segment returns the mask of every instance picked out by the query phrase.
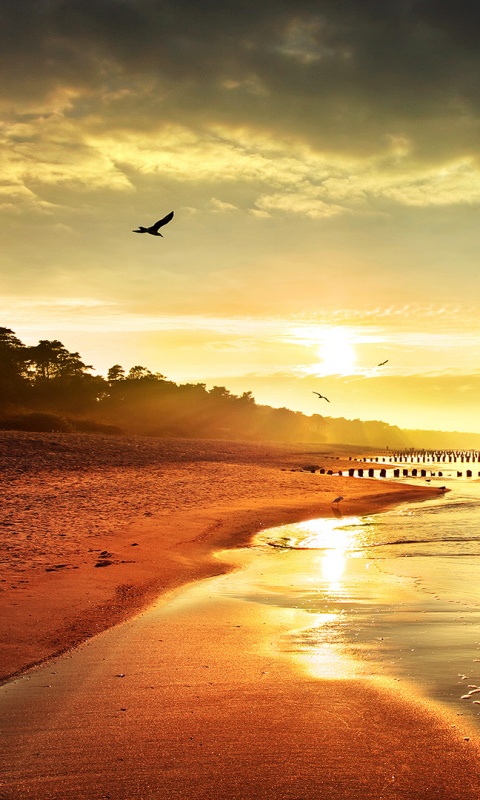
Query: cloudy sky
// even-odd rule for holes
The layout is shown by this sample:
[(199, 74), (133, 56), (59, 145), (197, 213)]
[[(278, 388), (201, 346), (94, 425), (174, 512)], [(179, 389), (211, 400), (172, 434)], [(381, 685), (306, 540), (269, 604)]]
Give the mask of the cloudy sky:
[[(114, 363), (143, 365), (177, 382), (194, 381), (224, 385), (236, 393), (252, 390), (258, 402), (348, 418), (379, 419), (404, 427), (480, 431), (480, 159), (480, 7), (471, 0), (234, 0), (21, 0), (3, 0), (0, 6), (0, 88), (1, 118), (0, 221), (3, 243), (0, 266), (2, 323), (29, 345), (43, 338), (58, 338), (102, 374)], [(134, 227), (150, 224), (171, 210), (176, 212), (162, 239), (132, 234)], [(331, 404), (316, 399), (313, 389), (329, 396)]]

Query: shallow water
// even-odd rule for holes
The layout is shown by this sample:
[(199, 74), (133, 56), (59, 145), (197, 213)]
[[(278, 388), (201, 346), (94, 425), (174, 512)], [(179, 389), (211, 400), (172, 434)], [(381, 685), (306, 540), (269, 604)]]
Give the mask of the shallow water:
[(480, 729), (480, 481), (448, 480), (449, 492), (422, 503), (408, 504), (374, 516), (322, 519), (265, 530), (258, 535), (248, 555), (237, 554), (238, 562), (249, 565), (218, 583), (220, 593), (252, 602), (306, 611), (308, 624), (299, 629), (287, 631), (276, 644), (278, 650), (297, 659), (311, 674), (326, 678), (366, 675), (399, 681), (399, 686), (413, 684), (424, 694), (449, 705), (458, 714), (470, 718)]

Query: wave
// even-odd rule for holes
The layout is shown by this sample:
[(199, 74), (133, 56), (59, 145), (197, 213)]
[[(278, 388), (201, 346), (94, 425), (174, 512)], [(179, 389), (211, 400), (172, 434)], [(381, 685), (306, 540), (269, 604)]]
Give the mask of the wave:
[(417, 538), (409, 539), (405, 538), (384, 542), (378, 542), (367, 544), (360, 549), (367, 549), (370, 547), (382, 547), (403, 545), (416, 544), (432, 544), (437, 545), (445, 543), (457, 543), (480, 542), (480, 536), (465, 537), (452, 537), (444, 536), (440, 538), (429, 538), (423, 539)]
[[(440, 538), (404, 538), (387, 541), (364, 543), (359, 547), (347, 548), (347, 553), (357, 553), (371, 549), (392, 547), (410, 545), (432, 545), (437, 547), (446, 544), (455, 544), (480, 543), (480, 536), (449, 537), (448, 536)], [(330, 546), (314, 546), (304, 545), (285, 540), (265, 540), (264, 544), (270, 547), (282, 550), (314, 551), (321, 552), (336, 549)]]

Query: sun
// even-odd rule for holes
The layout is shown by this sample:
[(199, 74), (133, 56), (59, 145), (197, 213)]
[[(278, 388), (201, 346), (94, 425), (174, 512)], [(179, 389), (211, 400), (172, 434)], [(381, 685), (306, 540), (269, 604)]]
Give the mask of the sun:
[(322, 332), (322, 341), (318, 348), (318, 354), (321, 360), (320, 367), (323, 375), (331, 374), (344, 375), (352, 374), (355, 370), (356, 358), (355, 349), (351, 343), (349, 334), (341, 328), (331, 328)]
[[(339, 325), (307, 325), (293, 328), (290, 335), (296, 343), (308, 348), (310, 357), (308, 365), (302, 370), (306, 374), (319, 376), (336, 375), (344, 376), (358, 374), (357, 353), (354, 345), (362, 343), (365, 339), (357, 333), (354, 329), (343, 327)], [(315, 359), (314, 363), (309, 362), (313, 353)]]

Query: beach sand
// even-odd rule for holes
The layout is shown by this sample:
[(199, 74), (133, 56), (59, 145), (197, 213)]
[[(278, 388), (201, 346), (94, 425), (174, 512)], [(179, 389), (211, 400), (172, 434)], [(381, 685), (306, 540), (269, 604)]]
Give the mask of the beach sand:
[[(350, 800), (472, 800), (480, 796), (479, 747), (463, 723), (425, 701), (367, 680), (313, 680), (264, 647), (265, 635), (275, 638), (278, 625), (270, 608), (258, 603), (251, 612), (234, 606), (235, 618), (203, 608), (183, 607), (181, 620), (167, 611), (159, 626), (156, 618), (175, 587), (232, 569), (211, 555), (218, 550), (244, 546), (259, 529), (332, 514), (331, 501), (339, 494), (344, 515), (373, 513), (398, 503), (436, 496), (436, 488), (298, 471), (312, 462), (333, 470), (348, 467), (347, 453), (313, 452), (299, 446), (269, 446), (219, 442), (162, 441), (75, 435), (6, 433), (0, 435), (0, 462), (3, 476), (1, 666), (4, 679), (106, 630), (66, 660), (51, 662), (2, 688), (5, 717), (4, 786), (8, 799), (65, 800), (168, 798), (187, 799)], [(135, 617), (157, 597), (157, 603), (139, 617)]]
[(0, 623), (0, 679), (5, 679), (68, 648), (131, 616), (160, 594), (185, 583), (220, 572), (227, 567), (211, 557), (214, 550), (244, 545), (262, 528), (333, 514), (331, 500), (343, 494), (341, 506), (343, 514), (368, 514), (401, 501), (431, 496), (439, 490), (304, 471), (302, 467), (314, 464), (335, 472), (352, 466), (347, 455), (322, 446), (262, 445), (217, 441), (165, 440), (74, 434), (55, 434), (0, 432), (0, 471), (2, 479), (0, 590), (3, 610)]

